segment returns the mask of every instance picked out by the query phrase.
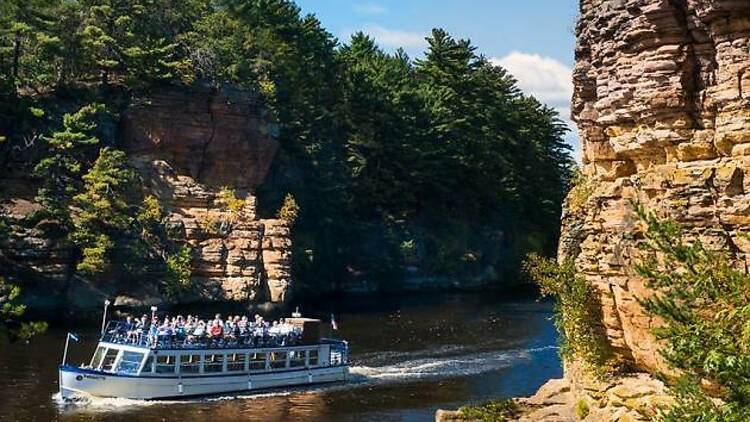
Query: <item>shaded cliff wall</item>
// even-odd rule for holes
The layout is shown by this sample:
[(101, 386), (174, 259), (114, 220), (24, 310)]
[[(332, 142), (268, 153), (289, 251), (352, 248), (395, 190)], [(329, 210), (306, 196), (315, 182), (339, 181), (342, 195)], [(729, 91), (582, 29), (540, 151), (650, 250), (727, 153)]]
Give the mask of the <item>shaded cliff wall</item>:
[(635, 298), (650, 294), (643, 281), (633, 274), (631, 264), (636, 252), (634, 245), (638, 238), (629, 201), (636, 200), (653, 210), (673, 218), (690, 228), (690, 234), (713, 246), (733, 251), (745, 269), (750, 261), (750, 243), (744, 235), (750, 230), (750, 37), (750, 2), (741, 0), (582, 0), (577, 36), (573, 114), (582, 139), (584, 170), (593, 192), (583, 205), (564, 210), (560, 258), (573, 257), (580, 273), (599, 290), (603, 308), (603, 328), (616, 351), (636, 368), (652, 372), (665, 369), (650, 331), (655, 322), (643, 313)]
[[(282, 221), (257, 218), (255, 190), (264, 181), (278, 147), (277, 128), (269, 119), (259, 97), (254, 93), (231, 89), (193, 88), (189, 89), (173, 88), (158, 93), (129, 107), (123, 122), (123, 145), (134, 165), (139, 169), (150, 191), (158, 198), (168, 215), (169, 226), (175, 235), (193, 247), (193, 282), (204, 298), (219, 299), (285, 302), (290, 286), (291, 243), (290, 228)], [(219, 190), (225, 187), (231, 189), (245, 202), (240, 211), (228, 211), (216, 201)]]
[[(117, 142), (117, 147), (126, 151), (131, 164), (138, 170), (148, 192), (155, 195), (165, 211), (170, 234), (176, 240), (188, 242), (193, 250), (192, 282), (197, 288), (197, 294), (184, 300), (231, 300), (261, 302), (286, 302), (291, 288), (291, 235), (289, 226), (282, 220), (257, 218), (255, 189), (264, 181), (278, 147), (275, 127), (256, 93), (226, 87), (219, 89), (204, 87), (165, 87), (144, 98), (131, 100), (118, 123), (112, 122), (112, 136)], [(72, 251), (64, 246), (64, 236), (52, 222), (42, 221), (33, 228), (15, 227), (16, 231), (6, 244), (0, 245), (0, 274), (11, 271), (23, 281), (24, 292), (35, 307), (75, 307), (98, 306), (103, 297), (119, 296), (116, 304), (136, 304), (161, 300), (162, 293), (148, 281), (130, 280), (127, 274), (113, 274), (117, 283), (99, 284), (75, 275)], [(36, 183), (28, 174), (35, 160), (19, 155), (17, 170), (4, 172), (0, 184), (0, 204), (15, 217), (20, 218), (39, 208), (34, 202)], [(230, 213), (217, 203), (217, 195), (222, 187), (232, 188), (245, 203), (240, 211)]]

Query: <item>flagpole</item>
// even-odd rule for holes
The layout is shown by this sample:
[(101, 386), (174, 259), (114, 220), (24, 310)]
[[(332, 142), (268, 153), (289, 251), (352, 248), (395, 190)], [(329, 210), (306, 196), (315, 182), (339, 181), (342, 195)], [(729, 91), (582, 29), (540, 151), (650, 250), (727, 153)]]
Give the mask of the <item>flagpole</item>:
[(104, 335), (106, 321), (107, 315), (107, 309), (110, 304), (110, 302), (107, 298), (104, 302), (104, 309), (102, 321), (101, 331), (101, 335)]
[(69, 332), (66, 334), (66, 338), (64, 352), (62, 361), (62, 365), (65, 365), (66, 363), (68, 349), (70, 337), (70, 333)]

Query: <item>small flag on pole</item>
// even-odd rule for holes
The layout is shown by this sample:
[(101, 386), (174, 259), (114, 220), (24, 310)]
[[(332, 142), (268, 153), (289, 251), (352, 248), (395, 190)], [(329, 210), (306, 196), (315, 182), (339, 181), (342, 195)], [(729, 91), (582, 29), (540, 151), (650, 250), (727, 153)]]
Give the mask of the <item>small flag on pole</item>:
[(68, 333), (68, 336), (76, 342), (80, 341), (79, 340), (79, 336), (76, 334), (72, 333)]
[(331, 326), (333, 330), (338, 330), (338, 327), (333, 314), (331, 314)]

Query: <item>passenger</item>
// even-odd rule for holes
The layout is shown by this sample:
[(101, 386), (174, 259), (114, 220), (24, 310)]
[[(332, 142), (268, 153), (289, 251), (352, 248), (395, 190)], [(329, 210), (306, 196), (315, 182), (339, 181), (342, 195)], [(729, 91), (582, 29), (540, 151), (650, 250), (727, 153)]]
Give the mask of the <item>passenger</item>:
[(136, 321), (133, 339), (132, 341), (137, 344), (140, 344), (143, 337), (144, 333), (147, 329), (147, 316), (143, 314), (140, 319)]
[(214, 318), (210, 331), (212, 341), (212, 345), (218, 347), (221, 341), (222, 336), (223, 332), (223, 329), (218, 320)]
[(224, 324), (223, 320), (221, 318), (221, 314), (216, 313), (214, 318), (214, 322), (217, 323), (223, 328)]
[(125, 322), (119, 324), (117, 330), (117, 334), (118, 338), (122, 341), (130, 341), (132, 335), (135, 329), (135, 324), (131, 316), (127, 316)]
[(247, 344), (247, 341), (250, 334), (250, 328), (248, 324), (248, 318), (244, 315), (237, 323), (239, 341), (241, 345)]
[(174, 336), (177, 344), (182, 344), (186, 338), (185, 323), (182, 316), (178, 315), (175, 322), (174, 331)]
[(198, 343), (202, 343), (204, 337), (206, 333), (206, 327), (205, 322), (201, 320), (197, 324), (192, 332), (188, 334), (188, 342), (193, 344)]
[(165, 318), (162, 324), (158, 329), (158, 337), (159, 343), (165, 346), (170, 347), (172, 343), (172, 337), (174, 333), (171, 322), (170, 318), (166, 317)]
[(157, 317), (153, 317), (149, 328), (148, 335), (149, 342), (153, 348), (158, 345), (158, 339), (159, 325)]

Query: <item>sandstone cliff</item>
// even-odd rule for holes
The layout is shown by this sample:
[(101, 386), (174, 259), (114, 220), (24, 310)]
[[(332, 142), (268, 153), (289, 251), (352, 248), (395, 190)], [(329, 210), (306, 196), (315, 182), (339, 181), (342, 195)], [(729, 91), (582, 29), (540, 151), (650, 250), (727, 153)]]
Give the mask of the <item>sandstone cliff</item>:
[(745, 236), (750, 222), (750, 3), (746, 0), (581, 0), (574, 74), (573, 118), (577, 122), (583, 148), (583, 170), (588, 180), (584, 198), (568, 202), (563, 218), (563, 227), (559, 251), (560, 259), (573, 258), (578, 271), (597, 289), (602, 305), (602, 328), (615, 351), (633, 373), (605, 383), (588, 382), (572, 362), (566, 364), (566, 380), (556, 380), (543, 387), (535, 397), (523, 401), (531, 413), (522, 420), (576, 421), (574, 407), (581, 399), (590, 409), (586, 421), (652, 420), (656, 406), (670, 401), (664, 385), (648, 375), (668, 371), (650, 330), (657, 324), (641, 310), (636, 298), (651, 294), (642, 280), (631, 271), (637, 237), (630, 201), (635, 199), (648, 208), (669, 216), (689, 228), (691, 235), (709, 245), (733, 252), (744, 269), (750, 264), (750, 243)]
[[(291, 240), (290, 227), (282, 220), (257, 218), (255, 190), (264, 180), (278, 148), (277, 131), (256, 94), (230, 88), (162, 88), (146, 98), (130, 101), (116, 130), (118, 147), (126, 151), (131, 164), (138, 170), (147, 192), (157, 197), (164, 211), (171, 236), (190, 245), (193, 252), (192, 282), (197, 288), (197, 294), (185, 300), (227, 300), (282, 303), (288, 299), (290, 290)], [(117, 304), (135, 304), (162, 300), (154, 287), (132, 285), (129, 290), (111, 291), (74, 275), (72, 255), (60, 242), (53, 227), (47, 227), (43, 221), (34, 228), (15, 233), (7, 244), (0, 246), (3, 265), (14, 266), (16, 271), (29, 274), (23, 280), (38, 280), (27, 284), (32, 303), (39, 306), (60, 306), (55, 301), (75, 307), (99, 303), (103, 296), (119, 295)], [(3, 197), (10, 212), (19, 218), (39, 207), (33, 203), (34, 182), (23, 176), (23, 171), (15, 171), (13, 178), (3, 181)], [(218, 204), (217, 195), (222, 188), (232, 189), (243, 202), (241, 209), (230, 212)], [(13, 186), (26, 187), (25, 191), (8, 190)], [(115, 278), (128, 279), (126, 274), (114, 274)]]
[[(670, 401), (662, 383), (645, 374), (669, 373), (651, 333), (657, 323), (644, 313), (636, 300), (651, 293), (631, 268), (639, 235), (635, 229), (631, 199), (688, 227), (691, 235), (712, 246), (733, 252), (745, 269), (750, 261), (750, 244), (745, 237), (750, 219), (750, 125), (750, 2), (733, 0), (582, 0), (574, 76), (573, 118), (577, 122), (583, 146), (583, 170), (588, 179), (590, 195), (575, 207), (569, 204), (564, 213), (559, 259), (574, 258), (578, 272), (596, 288), (602, 304), (602, 327), (611, 346), (632, 372), (643, 372), (604, 384), (588, 382), (572, 362), (566, 365), (566, 383), (571, 390), (567, 408), (583, 399), (592, 408), (587, 420), (650, 420), (657, 405)], [(631, 386), (627, 389), (613, 387), (624, 383)]]
[(588, 176), (594, 193), (577, 209), (566, 209), (560, 252), (562, 258), (574, 257), (578, 271), (600, 291), (607, 337), (618, 353), (637, 369), (652, 372), (665, 370), (650, 332), (653, 322), (640, 309), (634, 298), (650, 294), (631, 268), (634, 242), (633, 215), (628, 203), (631, 198), (690, 227), (693, 235), (712, 246), (730, 249), (746, 262), (750, 245), (742, 236), (750, 219), (750, 143), (750, 73), (750, 2), (729, 0), (671, 0), (606, 1), (582, 0), (577, 36), (573, 117), (578, 124), (583, 146), (584, 171)]

